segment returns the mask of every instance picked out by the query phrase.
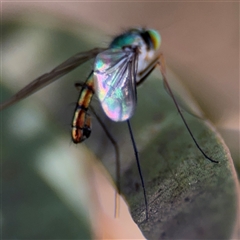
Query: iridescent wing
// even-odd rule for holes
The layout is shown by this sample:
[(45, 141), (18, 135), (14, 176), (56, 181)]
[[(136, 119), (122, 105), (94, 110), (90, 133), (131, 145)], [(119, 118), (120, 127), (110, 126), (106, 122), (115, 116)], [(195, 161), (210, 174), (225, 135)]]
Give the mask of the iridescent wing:
[(81, 52), (71, 57), (61, 64), (59, 65), (50, 72), (44, 74), (34, 80), (9, 99), (6, 101), (0, 104), (0, 110), (10, 106), (24, 98), (25, 98), (30, 95), (47, 85), (58, 79), (64, 75), (68, 73), (90, 59), (93, 58), (99, 53), (107, 49), (99, 48), (95, 48), (93, 49), (85, 52)]
[(103, 52), (99, 53), (95, 59), (94, 72), (94, 81), (95, 91), (101, 103), (102, 108), (108, 117), (114, 121), (123, 121), (129, 119), (133, 115), (136, 105), (137, 100), (136, 89), (136, 82), (137, 66), (138, 54), (136, 48), (128, 48), (122, 49), (110, 49)]

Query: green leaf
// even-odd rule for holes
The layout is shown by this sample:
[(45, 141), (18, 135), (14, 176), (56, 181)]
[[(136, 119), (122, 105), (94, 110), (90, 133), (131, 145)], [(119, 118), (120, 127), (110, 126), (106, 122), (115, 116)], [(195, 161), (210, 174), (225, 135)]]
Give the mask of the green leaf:
[[(149, 213), (149, 219), (146, 221), (145, 207), (142, 188), (135, 160), (130, 164), (125, 171), (121, 179), (122, 187), (122, 191), (129, 205), (133, 218), (147, 239), (230, 239), (233, 233), (236, 222), (238, 211), (239, 197), (237, 193), (237, 180), (231, 157), (228, 149), (219, 135), (210, 123), (185, 113), (185, 117), (190, 128), (198, 143), (206, 154), (213, 159), (219, 161), (218, 165), (206, 159), (196, 147), (181, 119), (172, 103), (172, 100), (161, 87), (161, 81), (156, 79), (146, 86), (144, 86), (137, 97), (144, 99), (146, 108), (142, 107), (143, 114), (138, 114), (133, 121), (133, 127), (135, 122), (140, 120), (142, 127), (134, 131), (138, 140), (145, 128), (151, 131), (147, 138), (146, 143), (141, 149), (139, 154), (144, 181), (147, 194)], [(160, 111), (161, 117), (157, 118), (153, 115), (147, 117), (147, 123), (145, 123), (144, 111), (148, 112), (152, 105), (148, 97), (154, 98), (155, 114)], [(152, 130), (149, 125), (156, 126)]]

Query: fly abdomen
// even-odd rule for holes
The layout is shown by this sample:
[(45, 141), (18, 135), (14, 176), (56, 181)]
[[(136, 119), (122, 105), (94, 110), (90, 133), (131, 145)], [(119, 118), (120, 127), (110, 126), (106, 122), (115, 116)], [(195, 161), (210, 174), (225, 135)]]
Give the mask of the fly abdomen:
[(91, 133), (91, 121), (90, 117), (88, 113), (88, 108), (90, 104), (92, 97), (94, 93), (94, 86), (92, 74), (91, 74), (83, 85), (80, 93), (78, 102), (77, 102), (74, 114), (72, 125), (72, 139), (75, 144), (79, 143), (83, 141), (89, 137)]
[(75, 113), (72, 128), (72, 139), (75, 144), (80, 143), (90, 136), (91, 132), (91, 122), (90, 117), (86, 111), (82, 110), (78, 111), (75, 111)]

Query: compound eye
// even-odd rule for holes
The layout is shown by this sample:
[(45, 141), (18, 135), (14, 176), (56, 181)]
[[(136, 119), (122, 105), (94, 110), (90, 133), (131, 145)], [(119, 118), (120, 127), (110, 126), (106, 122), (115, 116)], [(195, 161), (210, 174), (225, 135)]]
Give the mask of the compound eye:
[(150, 36), (151, 40), (153, 44), (154, 49), (156, 50), (160, 47), (161, 43), (161, 37), (159, 33), (155, 30), (151, 29), (150, 29), (148, 30), (147, 30)]

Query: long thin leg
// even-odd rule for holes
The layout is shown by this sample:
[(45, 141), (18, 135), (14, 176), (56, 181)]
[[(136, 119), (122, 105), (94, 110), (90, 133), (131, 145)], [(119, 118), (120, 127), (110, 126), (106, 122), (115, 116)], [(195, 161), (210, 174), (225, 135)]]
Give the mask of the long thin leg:
[(183, 122), (195, 144), (200, 151), (204, 156), (207, 159), (214, 163), (218, 163), (218, 161), (214, 160), (206, 155), (204, 151), (202, 149), (197, 142), (190, 129), (181, 111), (177, 102), (171, 89), (169, 85), (166, 77), (165, 62), (163, 56), (164, 55), (160, 55), (160, 58), (162, 58), (162, 61), (157, 64), (160, 66), (160, 70), (162, 74), (164, 83), (167, 88), (170, 95), (173, 100), (176, 107), (181, 117)]
[(214, 163), (218, 163), (218, 161), (214, 160), (206, 155), (204, 151), (202, 149), (197, 142), (197, 141), (193, 135), (183, 115), (178, 104), (170, 87), (167, 80), (166, 75), (166, 69), (165, 60), (163, 54), (159, 54), (159, 56), (154, 59), (150, 65), (150, 66), (139, 74), (143, 76), (138, 82), (137, 85), (138, 86), (144, 82), (151, 72), (155, 69), (158, 64), (159, 67), (163, 77), (164, 85), (174, 102), (175, 105), (182, 119), (182, 120), (195, 144), (205, 158)]
[(120, 161), (119, 148), (115, 140), (108, 130), (104, 123), (98, 115), (92, 106), (90, 105), (92, 97), (94, 93), (94, 85), (92, 76), (92, 71), (85, 82), (86, 83), (76, 83), (74, 86), (78, 88), (81, 87), (81, 90), (78, 102), (76, 106), (73, 122), (73, 139), (76, 144), (83, 141), (89, 136), (91, 131), (90, 122), (90, 117), (88, 113), (89, 107), (97, 119), (103, 129), (113, 146), (115, 151), (116, 159), (116, 180), (117, 190), (115, 193), (115, 209), (114, 214), (116, 218), (119, 214), (119, 200), (120, 200), (119, 196), (121, 191), (120, 180)]
[(115, 207), (114, 216), (117, 217), (119, 216), (119, 196), (121, 193), (120, 175), (120, 170), (121, 172), (120, 166), (119, 149), (118, 145), (116, 141), (113, 137), (108, 130), (106, 126), (99, 116), (98, 115), (95, 110), (91, 105), (90, 108), (96, 118), (100, 124), (113, 146), (115, 151), (116, 165), (116, 182), (117, 190), (115, 193)]
[[(190, 129), (183, 115), (171, 89), (167, 81), (166, 74), (165, 61), (162, 53), (159, 56), (155, 58), (149, 66), (138, 75), (142, 78), (137, 82), (137, 86), (141, 85), (147, 78), (156, 67), (158, 65), (160, 66), (160, 70), (162, 74), (165, 87), (173, 100), (176, 107), (182, 119), (182, 120), (195, 144), (200, 151), (206, 159), (207, 159), (214, 163), (218, 163), (218, 161), (214, 160), (206, 155), (204, 151), (202, 149), (197, 142)], [(134, 150), (135, 156), (137, 163), (139, 173), (143, 190), (146, 209), (146, 219), (148, 219), (148, 204), (147, 200), (145, 187), (141, 169), (139, 161), (138, 153), (135, 141), (133, 135), (131, 127), (130, 122), (131, 121), (127, 120), (129, 130)]]
[(152, 72), (156, 67), (157, 64), (159, 60), (159, 56), (157, 57), (150, 63), (148, 67), (141, 72), (139, 74), (140, 79), (137, 83), (137, 86), (141, 85), (147, 78)]
[(143, 178), (140, 164), (139, 159), (138, 153), (136, 145), (133, 134), (130, 122), (130, 120), (127, 120), (128, 127), (130, 134), (133, 147), (134, 148), (134, 152), (137, 164), (138, 170), (140, 177), (143, 191), (144, 195), (145, 204), (146, 212), (146, 220), (148, 220), (148, 205), (146, 193), (145, 186)]

